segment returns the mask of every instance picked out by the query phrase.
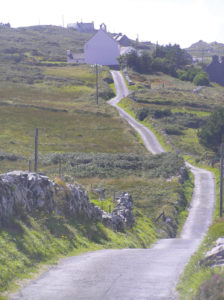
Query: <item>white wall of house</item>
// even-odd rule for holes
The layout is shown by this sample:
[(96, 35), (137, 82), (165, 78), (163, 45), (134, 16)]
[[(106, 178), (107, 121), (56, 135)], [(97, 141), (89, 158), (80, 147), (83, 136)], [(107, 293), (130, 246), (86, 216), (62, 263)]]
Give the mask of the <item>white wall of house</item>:
[(105, 30), (101, 29), (88, 41), (87, 41), (84, 47), (84, 52), (85, 62), (88, 64), (110, 65), (118, 65), (118, 63), (117, 59), (120, 55), (120, 47), (117, 41), (114, 40)]

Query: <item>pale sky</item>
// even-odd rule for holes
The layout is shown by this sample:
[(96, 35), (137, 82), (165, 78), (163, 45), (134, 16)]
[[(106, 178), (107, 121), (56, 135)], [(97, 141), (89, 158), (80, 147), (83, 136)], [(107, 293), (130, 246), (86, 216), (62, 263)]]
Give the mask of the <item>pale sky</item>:
[(121, 32), (134, 39), (139, 35), (140, 41), (149, 41), (161, 44), (176, 43), (181, 45), (181, 47), (188, 47), (193, 43), (202, 40), (209, 42), (215, 41), (224, 43), (224, 0), (109, 0), (35, 0), (0, 0), (0, 22), (10, 22), (12, 27), (53, 24), (51, 25), (63, 25), (63, 19), (65, 27), (69, 23), (74, 23), (77, 21), (89, 22), (94, 21), (97, 29), (103, 21), (107, 26), (109, 32)]

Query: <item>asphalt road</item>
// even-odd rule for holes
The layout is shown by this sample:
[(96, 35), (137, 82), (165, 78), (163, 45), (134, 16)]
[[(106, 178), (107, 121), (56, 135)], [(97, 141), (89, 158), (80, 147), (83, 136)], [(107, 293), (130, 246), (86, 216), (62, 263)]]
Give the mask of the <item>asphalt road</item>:
[[(41, 275), (38, 279), (31, 282), (10, 299), (17, 300), (23, 299), (30, 300), (147, 300), (163, 300), (178, 299), (175, 289), (176, 284), (179, 277), (190, 257), (197, 249), (212, 219), (215, 200), (215, 188), (214, 179), (212, 173), (192, 166), (188, 164), (195, 176), (195, 187), (189, 215), (179, 239), (166, 239), (160, 240), (149, 249), (104, 250), (95, 252), (91, 252), (78, 256), (64, 259), (56, 266)], [(159, 144), (154, 136), (147, 128), (140, 126), (122, 110), (116, 106), (117, 102), (128, 92), (123, 79), (118, 71), (112, 72), (115, 81), (117, 92), (117, 97), (111, 100), (110, 104), (117, 108), (119, 112), (142, 136), (148, 149), (155, 154), (165, 151)]]
[(109, 101), (108, 103), (116, 108), (119, 112), (120, 116), (124, 119), (141, 135), (145, 145), (148, 150), (153, 154), (157, 154), (165, 151), (158, 141), (155, 136), (148, 128), (143, 125), (139, 123), (126, 112), (121, 108), (117, 105), (118, 103), (123, 97), (128, 95), (129, 93), (128, 89), (120, 72), (118, 71), (112, 71), (113, 79), (114, 77), (115, 87), (117, 92), (117, 96)]

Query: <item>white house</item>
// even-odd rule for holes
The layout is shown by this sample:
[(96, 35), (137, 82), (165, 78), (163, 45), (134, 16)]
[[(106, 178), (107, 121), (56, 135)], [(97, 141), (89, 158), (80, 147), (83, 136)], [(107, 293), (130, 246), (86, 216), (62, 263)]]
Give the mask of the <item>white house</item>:
[(84, 52), (85, 62), (88, 64), (92, 64), (107, 65), (111, 66), (114, 65), (118, 65), (118, 63), (117, 59), (120, 55), (120, 46), (118, 42), (107, 32), (105, 24), (101, 24), (100, 29), (94, 36), (87, 41), (84, 47)]
[(90, 23), (76, 22), (78, 23), (73, 23), (67, 24), (67, 28), (71, 28), (77, 30), (79, 32), (90, 33), (95, 32), (94, 23), (95, 22)]

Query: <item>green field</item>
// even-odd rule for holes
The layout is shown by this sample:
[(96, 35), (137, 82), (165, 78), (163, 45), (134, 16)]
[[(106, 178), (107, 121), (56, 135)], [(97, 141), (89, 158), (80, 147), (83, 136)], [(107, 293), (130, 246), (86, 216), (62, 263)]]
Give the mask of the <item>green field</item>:
[[(224, 88), (214, 83), (209, 87), (203, 87), (198, 93), (194, 93), (195, 86), (191, 83), (182, 81), (178, 79), (162, 74), (150, 75), (143, 75), (130, 71), (130, 75), (135, 85), (130, 88), (132, 92), (130, 96), (124, 99), (120, 102), (120, 106), (127, 110), (138, 118), (140, 111), (147, 111), (142, 121), (160, 134), (165, 142), (168, 149), (172, 149), (183, 155), (192, 155), (197, 159), (203, 159), (208, 150), (198, 143), (197, 132), (206, 121), (212, 111), (216, 108), (224, 105)], [(214, 155), (210, 153), (208, 155)]]
[[(135, 85), (130, 87), (132, 94), (120, 102), (119, 105), (137, 119), (143, 118), (142, 123), (154, 131), (165, 149), (175, 151), (183, 156), (192, 163), (204, 168), (208, 168), (215, 173), (216, 179), (217, 204), (213, 223), (209, 229), (207, 234), (200, 248), (191, 259), (184, 272), (178, 285), (178, 291), (182, 300), (211, 299), (218, 300), (223, 298), (223, 288), (224, 276), (222, 267), (211, 268), (208, 266), (200, 265), (199, 262), (204, 258), (207, 251), (211, 250), (217, 238), (223, 235), (224, 222), (219, 217), (219, 166), (217, 154), (213, 153), (201, 145), (198, 140), (197, 132), (201, 127), (215, 108), (224, 106), (224, 87), (218, 85), (213, 83), (208, 87), (203, 87), (197, 94), (193, 93), (195, 86), (188, 82), (184, 82), (172, 77), (162, 74), (144, 75), (133, 72), (129, 69), (129, 74)], [(207, 167), (213, 164), (215, 168)], [(185, 212), (180, 214), (184, 216)]]
[[(7, 290), (11, 290), (17, 279), (29, 277), (32, 271), (36, 272), (42, 264), (56, 262), (59, 257), (76, 254), (85, 251), (106, 248), (149, 247), (159, 237), (174, 237), (183, 222), (183, 215), (190, 199), (193, 186), (191, 178), (182, 185), (178, 180), (183, 161), (178, 155), (170, 153), (154, 156), (148, 153), (138, 135), (127, 122), (122, 120), (116, 110), (107, 104), (107, 100), (114, 96), (114, 85), (107, 83), (111, 76), (108, 68), (101, 68), (99, 76), (99, 105), (96, 105), (95, 73), (91, 67), (86, 65), (66, 65), (66, 50), (70, 49), (74, 52), (80, 52), (85, 42), (91, 36), (55, 26), (34, 26), (36, 27), (14, 29), (4, 28), (0, 31), (1, 44), (0, 51), (0, 173), (17, 169), (28, 170), (28, 160), (31, 160), (33, 169), (35, 128), (39, 128), (39, 171), (60, 183), (80, 183), (88, 190), (91, 201), (107, 211), (114, 206), (113, 198), (126, 190), (132, 195), (134, 202), (135, 225), (131, 230), (127, 228), (124, 232), (116, 233), (100, 224), (88, 223), (82, 220), (71, 220), (65, 216), (57, 216), (37, 213), (12, 220), (11, 225), (0, 229), (0, 297), (7, 297)], [(167, 218), (172, 218), (173, 226), (161, 220), (155, 221), (163, 210)], [(101, 199), (93, 191), (94, 187), (106, 189), (105, 199)]]

